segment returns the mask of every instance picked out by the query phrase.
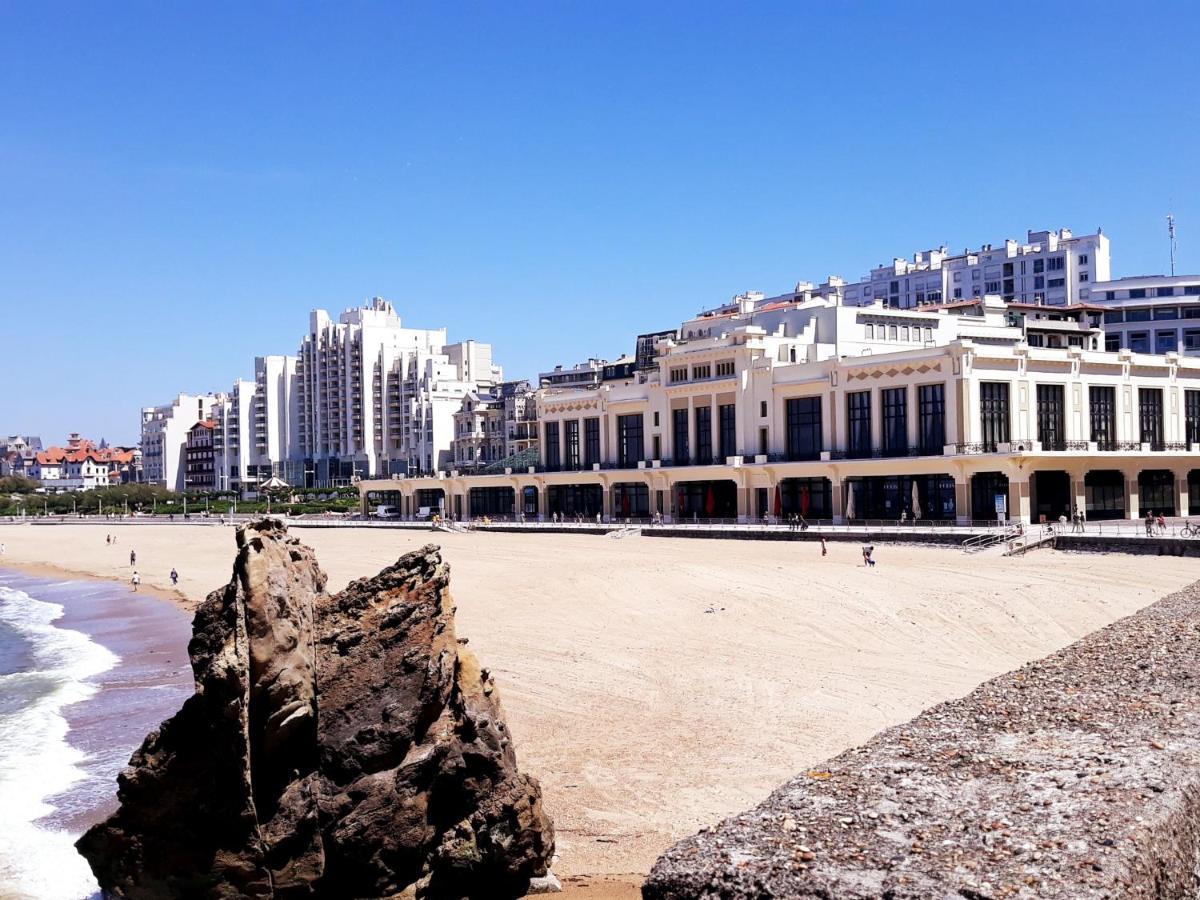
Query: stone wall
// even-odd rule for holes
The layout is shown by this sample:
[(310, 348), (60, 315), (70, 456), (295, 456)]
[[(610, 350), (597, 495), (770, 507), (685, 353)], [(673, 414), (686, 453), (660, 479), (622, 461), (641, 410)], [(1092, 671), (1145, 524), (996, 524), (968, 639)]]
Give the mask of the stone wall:
[(646, 900), (685, 898), (945, 898), (1192, 898), (1200, 896), (1200, 582), (1051, 655), (986, 683), (962, 699), (944, 703), (792, 779), (754, 809), (680, 842), (659, 858), (642, 891)]

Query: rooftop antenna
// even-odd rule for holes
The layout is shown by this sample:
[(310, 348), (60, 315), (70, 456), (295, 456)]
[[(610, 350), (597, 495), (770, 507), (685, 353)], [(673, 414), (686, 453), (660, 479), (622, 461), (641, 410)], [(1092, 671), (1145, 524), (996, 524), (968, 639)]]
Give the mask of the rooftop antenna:
[(1170, 247), (1170, 270), (1171, 276), (1175, 276), (1176, 270), (1176, 257), (1177, 245), (1175, 227), (1175, 222), (1173, 213), (1168, 213), (1167, 219)]

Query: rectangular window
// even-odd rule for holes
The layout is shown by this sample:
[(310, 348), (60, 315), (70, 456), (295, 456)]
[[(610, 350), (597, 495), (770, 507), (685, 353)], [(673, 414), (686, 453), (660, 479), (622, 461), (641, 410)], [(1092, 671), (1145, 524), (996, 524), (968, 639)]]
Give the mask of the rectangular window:
[(812, 460), (819, 459), (823, 443), (822, 402), (820, 397), (789, 398), (785, 404), (787, 425), (786, 436), (786, 452), (789, 460)]
[(1127, 309), (1125, 319), (1128, 322), (1133, 322), (1150, 321), (1152, 318), (1152, 310), (1149, 308)]
[(898, 456), (906, 454), (908, 449), (907, 430), (907, 388), (896, 388), (884, 389), (881, 396), (883, 418), (882, 449), (885, 456)]
[(1155, 296), (1160, 297), (1170, 297), (1175, 295), (1175, 287), (1158, 287), (1155, 292)]
[(953, 299), (962, 299), (962, 289), (958, 287), (953, 289)]
[(1011, 278), (1014, 274), (1014, 268), (1013, 263), (1007, 262), (1003, 264), (1002, 274), (1006, 278)]
[(1200, 330), (1194, 329), (1186, 329), (1183, 334), (1184, 344), (1184, 349), (1192, 351), (1200, 350)]
[(690, 465), (689, 433), (690, 431), (689, 412), (687, 408), (672, 410), (673, 426), (673, 453), (675, 465)]
[(871, 391), (847, 393), (847, 455), (853, 458), (862, 458), (871, 456)]
[(1184, 288), (1184, 295), (1200, 295), (1200, 285), (1185, 285)]
[(585, 466), (589, 468), (594, 465), (601, 462), (600, 455), (600, 419), (593, 417), (585, 420), (585, 439), (584, 460)]
[(1200, 390), (1185, 390), (1185, 427), (1186, 441), (1190, 444), (1200, 443)]
[(1045, 450), (1065, 449), (1065, 424), (1064, 391), (1063, 385), (1048, 385), (1038, 384), (1036, 388), (1037, 406), (1037, 428), (1038, 440)]
[(1143, 332), (1130, 332), (1128, 335), (1128, 346), (1131, 351), (1142, 353), (1150, 353), (1150, 339), (1149, 332), (1141, 331)]
[(1129, 299), (1141, 299), (1146, 297), (1146, 290), (1143, 288), (1129, 289)]
[(716, 364), (716, 377), (732, 377), (734, 374), (734, 361), (721, 361)]
[(707, 364), (693, 366), (692, 374), (693, 380), (707, 379), (711, 377), (711, 366)]
[(1045, 288), (1045, 277), (1040, 275), (1034, 277), (1034, 290), (1041, 290)]
[(686, 367), (681, 368), (672, 368), (670, 371), (670, 379), (671, 383), (687, 382), (687, 375), (688, 371)]
[(1112, 310), (1104, 312), (1103, 316), (1103, 320), (1105, 324), (1116, 323), (1120, 323), (1124, 321), (1124, 316), (1122, 311), (1118, 310)]
[(1153, 310), (1153, 320), (1174, 320), (1179, 318), (1179, 307), (1167, 306), (1165, 307), (1155, 307)]
[(565, 424), (566, 428), (565, 434), (566, 440), (566, 469), (571, 470), (578, 470), (581, 465), (579, 420), (567, 420)]
[(1043, 259), (1038, 259), (1033, 261), (1033, 273), (1038, 274), (1044, 272), (1045, 265)]
[(898, 326), (894, 325), (888, 325), (888, 340), (898, 340)]
[(1105, 335), (1105, 350), (1108, 352), (1115, 352), (1119, 350), (1121, 345), (1121, 341), (1120, 334), (1114, 334), (1110, 333)]
[(623, 468), (629, 468), (636, 467), (637, 463), (644, 460), (644, 434), (643, 417), (640, 413), (617, 416), (618, 436), (618, 463)]
[(1065, 278), (1050, 278), (1047, 282), (1047, 287), (1050, 288), (1063, 287), (1065, 283)]
[(760, 417), (766, 417), (768, 413), (767, 401), (760, 401)]
[(1111, 386), (1098, 386), (1094, 385), (1089, 387), (1089, 405), (1091, 430), (1090, 439), (1098, 444), (1098, 450), (1114, 450), (1116, 441), (1116, 421), (1115, 388)]
[(1001, 284), (999, 280), (989, 281), (985, 282), (984, 289), (986, 293), (996, 294), (1000, 293), (1001, 288)]
[(1177, 331), (1173, 330), (1160, 331), (1156, 332), (1155, 339), (1155, 352), (1161, 354), (1178, 350), (1177, 335)]
[(710, 465), (713, 461), (712, 426), (711, 417), (712, 410), (710, 406), (695, 407), (696, 437), (696, 464), (701, 465)]
[(901, 341), (908, 342), (909, 340), (909, 326), (902, 326), (901, 331)]
[(1089, 281), (1089, 273), (1085, 271), (1079, 272), (1079, 280), (1081, 283), (1085, 283)]
[(1064, 257), (1060, 256), (1055, 257), (1051, 257), (1046, 260), (1046, 265), (1047, 271), (1064, 271), (1065, 263)]
[(865, 337), (869, 340), (874, 339), (874, 325), (869, 323), (865, 325)]
[(945, 442), (944, 383), (918, 386), (919, 422), (919, 450), (923, 455), (942, 454)]
[(558, 471), (561, 467), (560, 423), (556, 421), (548, 421), (545, 426), (545, 435), (546, 443), (545, 460), (547, 471)]
[(1200, 306), (1193, 307), (1184, 307), (1182, 318), (1189, 319), (1200, 318)]
[(734, 404), (723, 404), (718, 407), (719, 455), (721, 462), (737, 453), (736, 426), (736, 408)]
[(1161, 450), (1163, 443), (1163, 393), (1161, 388), (1143, 388), (1138, 389), (1140, 437), (1141, 442), (1150, 444), (1152, 450)]
[(998, 444), (1009, 442), (1009, 384), (1002, 382), (980, 382), (981, 441), (989, 452), (995, 452)]
[(1089, 256), (1086, 254), (1079, 254), (1078, 257), (1078, 265), (1083, 266), (1088, 265), (1089, 261)]

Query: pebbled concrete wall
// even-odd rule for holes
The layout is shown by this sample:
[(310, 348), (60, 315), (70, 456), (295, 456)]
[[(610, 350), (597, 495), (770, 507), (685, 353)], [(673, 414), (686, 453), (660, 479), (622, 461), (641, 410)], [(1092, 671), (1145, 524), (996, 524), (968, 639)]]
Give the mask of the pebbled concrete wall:
[(1192, 898), (1200, 896), (1200, 582), (1047, 657), (986, 683), (962, 699), (944, 703), (792, 779), (754, 809), (678, 843), (659, 859), (642, 889), (645, 900), (768, 898), (987, 900), (991, 898)]

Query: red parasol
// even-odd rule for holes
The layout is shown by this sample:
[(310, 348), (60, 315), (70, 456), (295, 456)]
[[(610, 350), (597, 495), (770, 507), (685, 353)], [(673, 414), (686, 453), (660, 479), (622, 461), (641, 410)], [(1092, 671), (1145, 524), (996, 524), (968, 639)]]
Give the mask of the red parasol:
[(776, 517), (781, 516), (782, 510), (781, 488), (778, 484), (775, 489), (774, 500), (774, 513)]
[(630, 498), (628, 492), (623, 491), (621, 500), (622, 514), (627, 517), (630, 515)]
[(800, 491), (800, 515), (806, 519), (810, 508), (810, 494), (807, 485), (802, 485)]
[(715, 499), (712, 485), (708, 487), (706, 499), (705, 508), (707, 516), (711, 518), (715, 510)]

